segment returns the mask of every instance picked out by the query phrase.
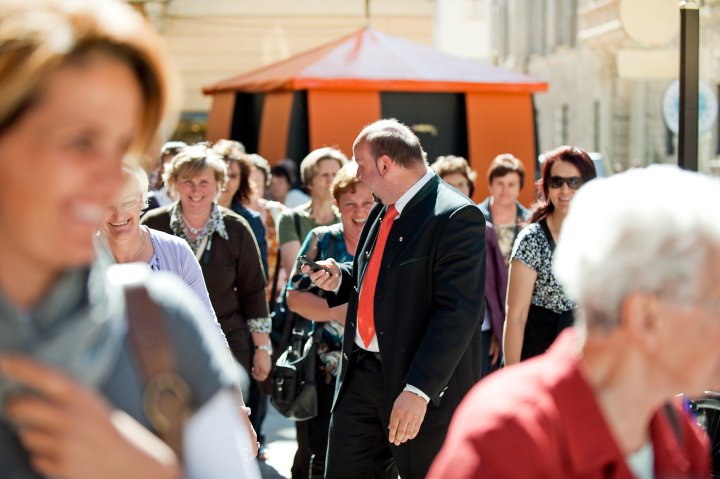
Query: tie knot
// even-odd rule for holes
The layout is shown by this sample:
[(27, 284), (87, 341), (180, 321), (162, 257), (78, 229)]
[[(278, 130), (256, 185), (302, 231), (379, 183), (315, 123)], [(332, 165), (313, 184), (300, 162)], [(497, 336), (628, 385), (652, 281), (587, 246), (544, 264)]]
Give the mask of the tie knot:
[(398, 215), (398, 212), (394, 204), (390, 204), (392, 205), (389, 205), (387, 210), (383, 218), (384, 221), (391, 221), (395, 219)]

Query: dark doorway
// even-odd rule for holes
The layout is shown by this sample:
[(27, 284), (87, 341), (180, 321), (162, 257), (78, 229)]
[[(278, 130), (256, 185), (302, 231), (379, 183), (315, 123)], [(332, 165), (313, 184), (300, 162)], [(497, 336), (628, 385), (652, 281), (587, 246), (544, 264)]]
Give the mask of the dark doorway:
[(260, 122), (264, 98), (264, 93), (237, 93), (233, 115), (231, 131), (231, 138), (240, 142), (244, 145), (247, 152), (252, 153), (257, 152)]
[(467, 158), (468, 154), (466, 115), (464, 94), (458, 93), (425, 93), (381, 92), (381, 109), (383, 118), (395, 118), (409, 126), (415, 132), (428, 156), (429, 163), (433, 162), (440, 155), (455, 155)]
[(307, 95), (307, 91), (295, 91), (293, 97), (292, 108), (291, 113), (286, 152), (288, 158), (292, 159), (299, 164), (309, 152), (309, 131), (308, 122)]

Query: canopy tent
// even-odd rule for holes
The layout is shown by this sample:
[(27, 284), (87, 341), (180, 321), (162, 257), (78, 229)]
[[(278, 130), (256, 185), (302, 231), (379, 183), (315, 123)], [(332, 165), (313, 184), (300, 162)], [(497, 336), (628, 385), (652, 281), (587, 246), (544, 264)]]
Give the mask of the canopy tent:
[[(535, 131), (532, 93), (547, 91), (547, 84), (527, 76), (475, 61), (455, 57), (426, 46), (368, 28), (364, 28), (338, 40), (278, 62), (204, 88), (203, 93), (214, 96), (208, 123), (207, 139), (233, 138), (243, 142), (249, 151), (256, 151), (273, 163), (288, 156), (299, 162), (310, 150), (324, 146), (337, 146), (350, 157), (352, 143), (363, 126), (380, 118), (394, 117), (411, 126), (419, 137), (431, 161), (438, 155), (453, 154), (467, 157), (474, 169), (483, 175), (492, 159), (499, 153), (511, 152), (525, 163), (529, 180), (534, 178), (536, 160)], [(521, 202), (530, 203), (533, 197), (532, 180), (528, 181), (521, 195)], [(477, 180), (476, 200), (487, 195), (486, 180)]]

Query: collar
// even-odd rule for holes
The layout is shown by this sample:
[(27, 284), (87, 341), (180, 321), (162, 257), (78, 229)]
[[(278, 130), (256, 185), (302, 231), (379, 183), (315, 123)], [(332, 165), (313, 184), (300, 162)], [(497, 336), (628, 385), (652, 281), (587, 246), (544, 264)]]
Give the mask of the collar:
[[(631, 477), (624, 453), (620, 449), (605, 419), (599, 404), (582, 368), (576, 349), (578, 333), (572, 328), (568, 328), (556, 340), (546, 354), (547, 360), (557, 366), (556, 374), (557, 382), (553, 392), (557, 406), (557, 410), (561, 412), (561, 425), (568, 440), (566, 444), (573, 473), (569, 477), (585, 477), (598, 471), (614, 471), (610, 477)], [(690, 471), (690, 463), (683, 453), (669, 420), (661, 408), (653, 417), (649, 425), (650, 439), (655, 450), (655, 470), (678, 471)]]
[(182, 208), (179, 200), (174, 202), (170, 210), (170, 227), (174, 235), (181, 237), (191, 244), (193, 241), (198, 242), (204, 237), (217, 233), (223, 239), (228, 240), (228, 234), (225, 227), (221, 211), (217, 204), (213, 202), (210, 217), (200, 233), (195, 240), (189, 238), (185, 231), (184, 223), (182, 219)]
[(547, 353), (546, 360), (557, 365), (556, 387), (552, 390), (560, 416), (560, 425), (568, 439), (566, 443), (573, 473), (571, 477), (582, 477), (595, 471), (614, 470), (625, 465), (625, 459), (607, 424), (593, 391), (581, 366), (577, 351), (578, 333), (572, 328), (568, 328), (556, 340)]
[(422, 177), (399, 198), (395, 203), (395, 207), (398, 212), (398, 216), (401, 215), (403, 210), (414, 196), (428, 183), (435, 174), (431, 168), (427, 167), (425, 175)]

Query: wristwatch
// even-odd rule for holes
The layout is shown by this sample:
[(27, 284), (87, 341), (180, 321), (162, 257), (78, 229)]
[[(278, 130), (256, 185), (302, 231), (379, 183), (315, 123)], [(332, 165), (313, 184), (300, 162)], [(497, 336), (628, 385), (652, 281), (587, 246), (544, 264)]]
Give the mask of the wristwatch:
[(272, 355), (273, 351), (272, 345), (270, 344), (266, 344), (262, 345), (259, 345), (255, 346), (256, 349), (265, 351), (270, 355)]

